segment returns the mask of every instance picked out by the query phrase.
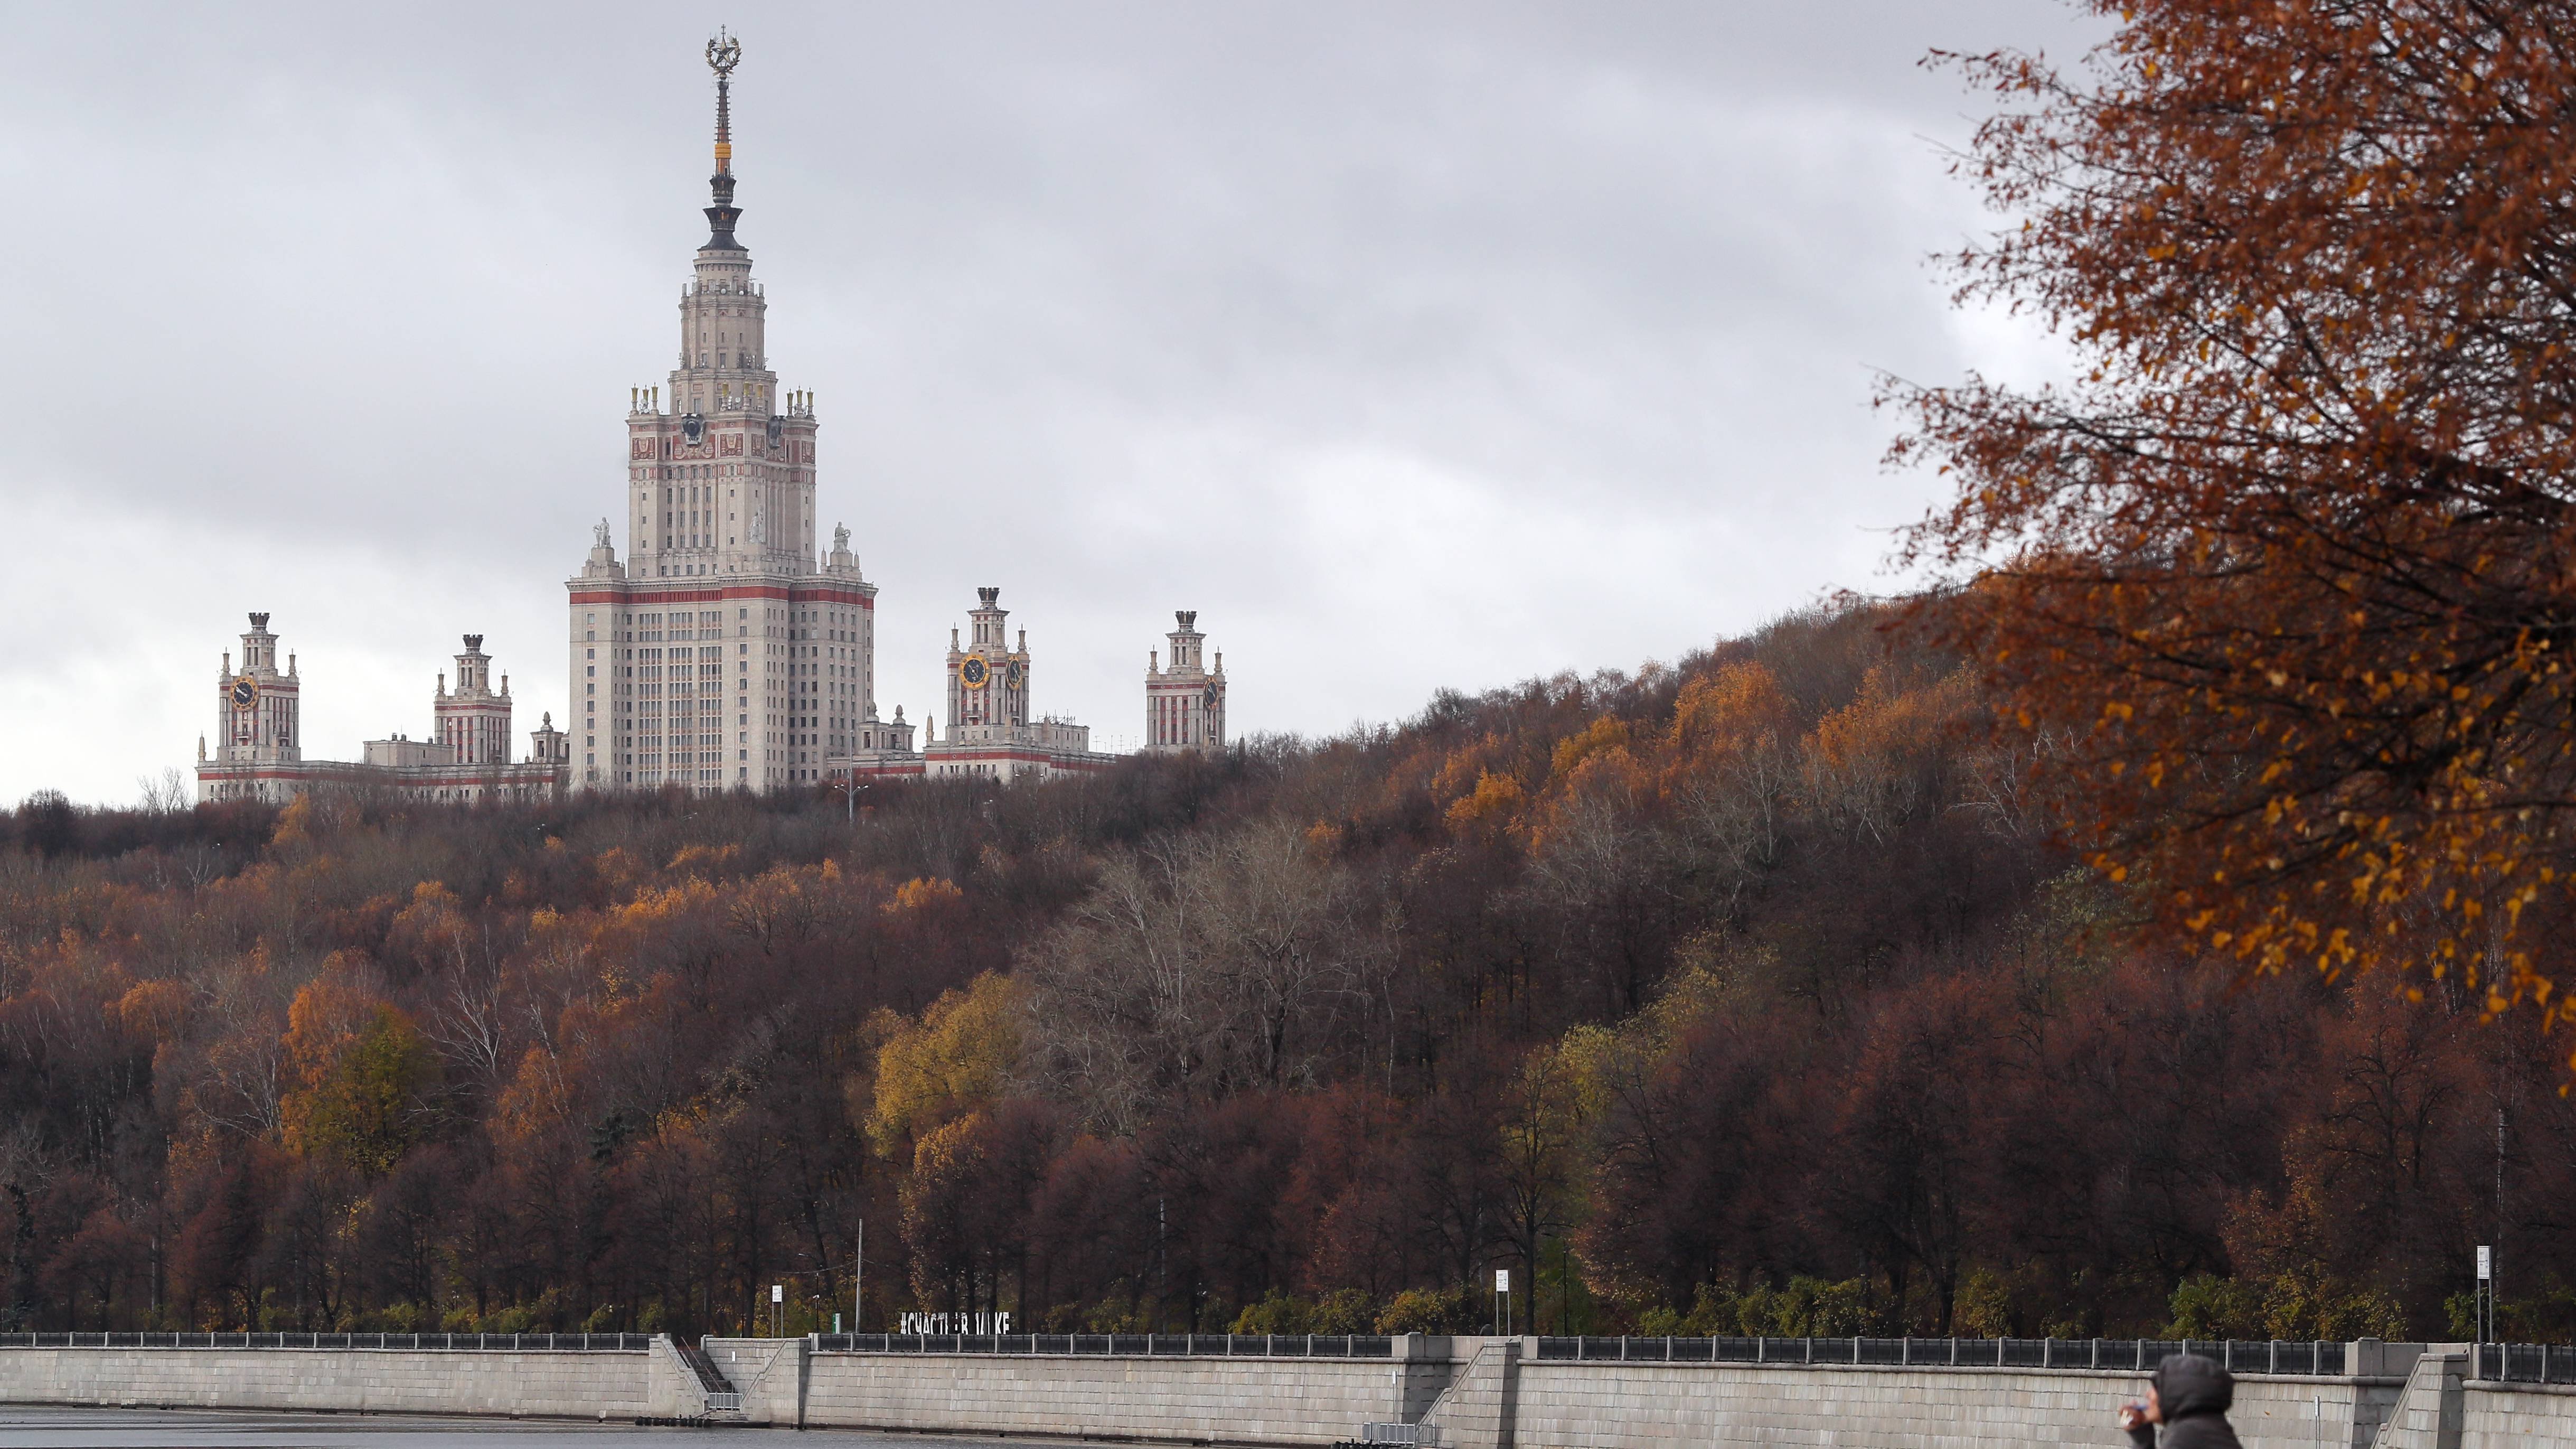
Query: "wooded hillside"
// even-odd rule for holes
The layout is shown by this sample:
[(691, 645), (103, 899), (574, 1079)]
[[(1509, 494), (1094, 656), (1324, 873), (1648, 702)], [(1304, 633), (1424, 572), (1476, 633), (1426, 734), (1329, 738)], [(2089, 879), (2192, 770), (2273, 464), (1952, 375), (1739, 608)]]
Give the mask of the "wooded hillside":
[(2459, 1336), (2474, 1244), (2501, 1242), (2508, 1328), (2520, 1337), (2576, 1331), (2576, 1123), (2551, 1044), (2432, 980), (2264, 978), (2127, 948), (2128, 892), (2051, 849), (2027, 767), (2046, 737), (1996, 736), (1971, 678), (1857, 610), (1802, 615), (1674, 666), (1439, 699), (1405, 725), (1321, 741), (1257, 740), (1220, 761), (1132, 761), (1105, 777), (1002, 790), (969, 782), (878, 786), (850, 814), (838, 797), (612, 800), (464, 812), (351, 798), (137, 813), (28, 801), (0, 837), (0, 1166), (9, 1327), (733, 1328), (783, 1280), (796, 1332), (847, 1312), (859, 1221), (866, 1220), (868, 1327), (903, 1309), (1008, 1308), (1027, 1326), (1283, 1331), (1480, 1325), (1492, 1268), (1514, 1269), (1520, 1322), (1556, 1331)]

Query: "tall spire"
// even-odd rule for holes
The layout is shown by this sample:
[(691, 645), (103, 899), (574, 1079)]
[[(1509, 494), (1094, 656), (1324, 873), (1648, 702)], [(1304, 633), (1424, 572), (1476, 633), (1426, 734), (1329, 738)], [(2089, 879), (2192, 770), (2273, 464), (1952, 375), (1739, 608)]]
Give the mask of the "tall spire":
[(735, 179), (730, 168), (729, 79), (741, 56), (740, 43), (720, 28), (719, 35), (708, 42), (705, 56), (718, 81), (714, 153), (715, 169), (710, 181), (714, 204), (704, 210), (711, 226), (710, 249), (741, 250), (733, 231), (741, 212), (733, 203)]

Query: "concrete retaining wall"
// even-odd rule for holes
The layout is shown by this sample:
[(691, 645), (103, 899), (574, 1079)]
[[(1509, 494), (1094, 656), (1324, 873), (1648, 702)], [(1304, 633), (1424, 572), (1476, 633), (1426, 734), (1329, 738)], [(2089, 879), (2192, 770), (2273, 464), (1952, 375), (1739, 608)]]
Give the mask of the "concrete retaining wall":
[(11, 1349), (0, 1352), (0, 1402), (143, 1407), (236, 1408), (611, 1419), (696, 1413), (672, 1373), (686, 1371), (665, 1342), (648, 1351), (520, 1352), (490, 1351), (194, 1349)]
[(1431, 1443), (1449, 1449), (1513, 1449), (1523, 1342), (1511, 1339), (1468, 1343), (1466, 1362), (1460, 1365), (1448, 1390), (1422, 1416), (1423, 1433)]
[(2418, 1361), (2373, 1449), (2515, 1449), (2544, 1444), (2576, 1444), (2576, 1386), (2465, 1382), (2468, 1365), (2467, 1345), (2439, 1346)]
[(2416, 1361), (2373, 1449), (2460, 1449), (2465, 1398), (2463, 1381), (2467, 1365), (2467, 1353), (2446, 1347), (2427, 1352)]
[[(2118, 1404), (2142, 1396), (2145, 1379), (2134, 1372), (1538, 1360), (1530, 1339), (1400, 1339), (1396, 1359), (1015, 1356), (818, 1352), (808, 1340), (707, 1339), (704, 1349), (742, 1396), (742, 1417), (755, 1423), (997, 1435), (1078, 1436), (1172, 1442), (1320, 1445), (1355, 1437), (1362, 1423), (1421, 1420), (1431, 1449), (1679, 1449), (1704, 1444), (1833, 1444), (1865, 1449), (1956, 1449), (1999, 1444), (2126, 1445), (2113, 1420)], [(105, 1348), (0, 1350), (0, 1402), (626, 1419), (696, 1417), (706, 1407), (695, 1376), (666, 1338), (647, 1351), (567, 1352)], [(2576, 1387), (2463, 1384), (2450, 1346), (2354, 1345), (2359, 1374), (2341, 1379), (2242, 1376), (2231, 1420), (2247, 1449), (2497, 1449), (2535, 1443), (2576, 1443)]]
[[(1590, 1449), (1670, 1449), (1699, 1444), (1819, 1444), (1904, 1446), (1908, 1449), (1965, 1449), (2002, 1444), (2127, 1446), (2115, 1420), (2119, 1405), (2144, 1397), (2146, 1378), (2133, 1372), (2066, 1370), (1963, 1370), (1833, 1366), (1799, 1368), (1522, 1361), (1518, 1367), (1512, 1440), (1492, 1449), (1577, 1445)], [(2398, 1380), (2304, 1379), (2240, 1376), (2231, 1422), (2246, 1449), (2369, 1449), (2377, 1426), (2400, 1389)], [(1439, 1449), (1488, 1449), (1483, 1438), (1455, 1441), (1444, 1431)]]
[[(1089, 1436), (1176, 1441), (1323, 1444), (1356, 1437), (1363, 1422), (1399, 1421), (1405, 1404), (1406, 1364), (1391, 1359), (1099, 1358), (840, 1353), (810, 1354), (802, 1423), (809, 1427), (855, 1427), (971, 1433)], [(746, 1394), (746, 1417), (778, 1423), (800, 1422), (771, 1401), (770, 1413), (755, 1412)], [(783, 1371), (772, 1371), (770, 1383), (783, 1382)]]
[[(1940, 1449), (2012, 1443), (2127, 1445), (2114, 1413), (2145, 1392), (2145, 1377), (2129, 1371), (1979, 1370), (1537, 1361), (1527, 1340), (1460, 1338), (1438, 1347), (1455, 1383), (1423, 1414), (1432, 1364), (1388, 1361), (811, 1353), (801, 1369), (779, 1361), (744, 1399), (747, 1418), (809, 1426), (1303, 1445), (1355, 1438), (1362, 1423), (1422, 1417), (1438, 1449), (1681, 1449), (1681, 1445), (1802, 1443)], [(2405, 1382), (2377, 1374), (2343, 1379), (2243, 1376), (2232, 1421), (2247, 1449), (2371, 1449)], [(748, 1367), (768, 1345), (722, 1343)], [(2412, 1346), (2386, 1366), (2411, 1368)], [(801, 1410), (786, 1386), (806, 1383)], [(734, 1374), (716, 1340), (717, 1364)]]
[(2460, 1449), (2525, 1449), (2529, 1446), (2576, 1444), (2576, 1386), (2558, 1385), (2490, 1384), (2468, 1384), (2464, 1391)]
[(728, 1339), (709, 1337), (701, 1340), (701, 1348), (741, 1396), (741, 1413), (748, 1422), (781, 1425), (801, 1425), (807, 1391), (808, 1340)]

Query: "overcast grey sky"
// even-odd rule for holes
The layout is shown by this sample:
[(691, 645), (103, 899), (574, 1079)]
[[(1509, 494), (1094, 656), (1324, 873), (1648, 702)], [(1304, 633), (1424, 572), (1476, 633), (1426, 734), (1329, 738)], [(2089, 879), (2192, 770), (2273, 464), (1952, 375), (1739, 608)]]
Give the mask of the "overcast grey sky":
[(1890, 420), (1869, 410), (1872, 373), (2045, 372), (2048, 347), (1998, 318), (1955, 316), (1926, 257), (1988, 224), (1938, 152), (1965, 137), (1979, 99), (1915, 64), (1927, 49), (2041, 48), (2071, 56), (2090, 37), (2055, 0), (1811, 0), (1783, 5), (1055, 4), (60, 6), (15, 11), (13, 81), (0, 95), (0, 182), (18, 202), (0, 484), (14, 555), (1, 579), (21, 643), (0, 660), (0, 800), (49, 786), (95, 801), (132, 799), (137, 776), (188, 763), (214, 719), (218, 658), (258, 608), (301, 657), (308, 755), (353, 759), (363, 738), (427, 731), (432, 683), (470, 629), (512, 677), (521, 734), (566, 699), (563, 581), (621, 494), (627, 388), (662, 381), (705, 198), (712, 92), (700, 49), (719, 22), (741, 37), (734, 165), (781, 384), (818, 397), (821, 518), (847, 523), (878, 596), (880, 707), (932, 708), (948, 636), (981, 585), (997, 585), (1035, 653), (1035, 702), (1122, 748), (1137, 734), (1145, 658), (1184, 607), (1227, 655), (1235, 729), (1319, 732), (1412, 714), (1432, 692), (1672, 658), (1840, 587), (1883, 588), (1888, 529), (1921, 513), (1934, 480), (1879, 469)]

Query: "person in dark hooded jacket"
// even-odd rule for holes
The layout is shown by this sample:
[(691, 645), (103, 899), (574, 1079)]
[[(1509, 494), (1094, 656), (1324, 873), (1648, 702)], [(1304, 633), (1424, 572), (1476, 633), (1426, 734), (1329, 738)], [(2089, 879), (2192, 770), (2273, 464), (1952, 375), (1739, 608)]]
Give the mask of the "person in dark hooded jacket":
[(2233, 1380), (2225, 1366), (2205, 1356), (2184, 1354), (2166, 1357), (2151, 1375), (2149, 1396), (2143, 1406), (2124, 1406), (2119, 1419), (2138, 1449), (2241, 1449), (2225, 1414), (2232, 1404)]

